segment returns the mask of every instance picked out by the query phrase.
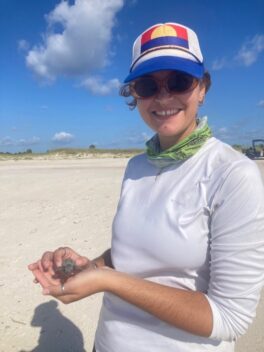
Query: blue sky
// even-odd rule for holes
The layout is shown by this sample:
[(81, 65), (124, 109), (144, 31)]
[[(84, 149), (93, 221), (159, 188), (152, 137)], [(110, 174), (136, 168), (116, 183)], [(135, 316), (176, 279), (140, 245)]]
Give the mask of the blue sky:
[(5, 152), (25, 151), (28, 147), (37, 152), (62, 147), (87, 147), (93, 143), (99, 148), (144, 147), (144, 143), (153, 133), (141, 120), (137, 111), (129, 111), (124, 99), (118, 95), (118, 87), (128, 73), (131, 57), (131, 48), (134, 41), (141, 32), (153, 24), (165, 22), (175, 22), (185, 24), (197, 32), (207, 68), (211, 72), (213, 84), (204, 104), (200, 111), (200, 115), (206, 115), (215, 135), (230, 144), (241, 143), (250, 145), (252, 138), (264, 138), (264, 0), (227, 1), (201, 0), (163, 0), (162, 2), (150, 0), (74, 0), (69, 1), (49, 0), (42, 1), (32, 0), (0, 0), (0, 35), (1, 43), (0, 66), (0, 151)]

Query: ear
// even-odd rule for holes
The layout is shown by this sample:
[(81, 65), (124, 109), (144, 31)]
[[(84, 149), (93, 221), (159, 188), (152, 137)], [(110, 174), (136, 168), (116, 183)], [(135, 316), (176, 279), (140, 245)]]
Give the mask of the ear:
[(206, 93), (206, 86), (204, 82), (203, 81), (200, 83), (199, 98), (199, 105), (202, 105), (204, 101)]

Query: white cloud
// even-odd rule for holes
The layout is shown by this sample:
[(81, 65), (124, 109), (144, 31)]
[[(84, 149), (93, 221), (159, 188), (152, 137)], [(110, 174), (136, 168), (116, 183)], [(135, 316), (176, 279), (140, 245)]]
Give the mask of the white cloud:
[(225, 68), (232, 67), (238, 64), (242, 65), (247, 67), (250, 66), (257, 61), (259, 57), (264, 50), (264, 34), (257, 34), (251, 38), (246, 40), (242, 45), (238, 52), (234, 56), (229, 58), (225, 57), (220, 58), (213, 61), (212, 66), (212, 70), (219, 70)]
[(5, 137), (1, 139), (3, 140), (0, 140), (0, 145), (5, 146), (11, 146), (15, 144), (15, 142), (8, 136)]
[(218, 138), (224, 141), (226, 141), (230, 139), (230, 136), (233, 136), (233, 133), (231, 132), (232, 128), (228, 127), (217, 127), (219, 128), (214, 128), (213, 131), (214, 135)]
[(225, 67), (226, 65), (227, 67), (227, 62), (226, 58), (220, 58), (222, 59), (217, 59), (213, 61), (212, 66), (212, 70), (219, 70)]
[(75, 137), (71, 134), (66, 132), (58, 132), (57, 134), (56, 132), (52, 139), (52, 141), (59, 143), (70, 143), (74, 138)]
[[(26, 62), (28, 66), (35, 74), (41, 78), (49, 80), (53, 80), (60, 75), (73, 75), (77, 76), (91, 73), (93, 70), (102, 68), (107, 64), (110, 50), (110, 44), (112, 36), (112, 29), (115, 23), (115, 14), (121, 9), (124, 0), (102, 0), (98, 1), (90, 0), (75, 0), (74, 4), (70, 5), (67, 1), (62, 1), (46, 16), (47, 22), (47, 31), (43, 36), (43, 42), (37, 45), (30, 50), (26, 57)], [(62, 31), (57, 31), (59, 26)]]
[(19, 40), (18, 43), (18, 49), (24, 51), (24, 50), (26, 51), (28, 50), (30, 46), (28, 42), (26, 40), (22, 39), (23, 40)]
[(20, 145), (24, 145), (22, 146), (26, 145), (26, 140), (25, 139), (21, 139), (19, 140), (18, 140), (17, 144)]
[(264, 99), (262, 99), (262, 101), (261, 99), (257, 105), (260, 107), (264, 108)]
[(212, 127), (214, 136), (230, 144), (235, 144), (250, 145), (253, 139), (259, 139), (263, 138), (264, 129), (259, 118), (253, 118), (250, 116), (236, 121), (235, 123), (229, 126), (221, 127)]
[(81, 84), (81, 86), (83, 86), (88, 90), (94, 94), (97, 95), (108, 95), (115, 91), (119, 88), (121, 84), (119, 80), (115, 78), (104, 82), (101, 77), (95, 76), (94, 77), (90, 77), (84, 80)]
[(144, 144), (151, 138), (152, 134), (147, 132), (128, 131), (127, 133), (122, 135), (122, 136), (115, 139), (108, 143), (108, 147), (117, 148), (144, 148)]
[(0, 145), (5, 146), (29, 146), (39, 144), (40, 140), (40, 138), (35, 136), (31, 138), (27, 139), (22, 138), (18, 140), (15, 140), (11, 139), (8, 135), (1, 140), (0, 141)]
[(133, 144), (140, 144), (144, 143), (150, 139), (151, 137), (150, 135), (145, 132), (143, 132), (139, 134), (134, 134), (128, 137), (127, 140)]
[(35, 137), (33, 137), (29, 139), (22, 139), (18, 140), (16, 144), (22, 146), (29, 146), (39, 144), (40, 140), (40, 139), (41, 138), (33, 136)]
[(251, 39), (246, 41), (242, 46), (235, 58), (240, 63), (245, 66), (249, 66), (253, 64), (257, 60), (259, 55), (264, 51), (264, 35), (261, 35), (257, 34)]

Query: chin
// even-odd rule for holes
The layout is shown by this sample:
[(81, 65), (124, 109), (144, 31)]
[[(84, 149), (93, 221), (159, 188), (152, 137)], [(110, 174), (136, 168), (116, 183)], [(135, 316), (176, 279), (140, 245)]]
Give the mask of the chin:
[(158, 129), (157, 132), (161, 137), (176, 137), (184, 133), (183, 131), (176, 130), (165, 128), (167, 129)]

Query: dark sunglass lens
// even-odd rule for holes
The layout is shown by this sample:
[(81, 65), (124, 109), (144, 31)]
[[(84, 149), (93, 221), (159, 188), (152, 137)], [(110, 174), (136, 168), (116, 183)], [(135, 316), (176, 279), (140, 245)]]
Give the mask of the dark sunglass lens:
[(137, 80), (134, 85), (134, 87), (133, 87), (135, 92), (139, 97), (146, 98), (150, 97), (156, 94), (158, 89), (157, 82), (156, 84), (155, 80), (149, 77), (145, 77), (147, 78), (142, 78)]
[(171, 74), (168, 80), (168, 88), (171, 92), (180, 93), (187, 91), (192, 88), (193, 85), (196, 80), (193, 76), (183, 73), (180, 73), (176, 72), (172, 74)]

